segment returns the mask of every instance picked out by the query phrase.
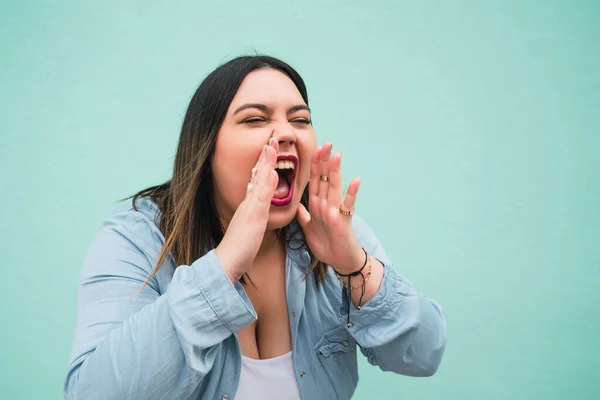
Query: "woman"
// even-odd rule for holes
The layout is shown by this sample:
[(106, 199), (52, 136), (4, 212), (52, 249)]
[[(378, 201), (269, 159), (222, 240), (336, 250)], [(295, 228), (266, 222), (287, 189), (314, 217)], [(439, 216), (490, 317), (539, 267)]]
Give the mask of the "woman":
[(439, 305), (419, 293), (393, 267), (376, 237), (365, 223), (352, 214), (360, 181), (353, 179), (343, 197), (339, 154), (331, 155), (331, 143), (317, 148), (304, 81), (293, 68), (277, 59), (261, 56), (237, 58), (219, 67), (204, 80), (191, 100), (182, 128), (171, 181), (142, 191), (117, 209), (97, 234), (85, 259), (81, 280), (76, 331), (64, 392), (67, 399), (350, 399), (357, 385), (357, 346), (373, 365), (405, 375), (430, 376), (437, 370), (446, 342), (445, 319)]

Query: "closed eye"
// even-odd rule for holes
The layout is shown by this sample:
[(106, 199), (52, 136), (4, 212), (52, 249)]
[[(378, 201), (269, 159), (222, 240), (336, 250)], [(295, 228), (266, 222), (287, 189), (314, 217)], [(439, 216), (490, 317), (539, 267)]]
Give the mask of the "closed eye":
[(300, 118), (298, 119), (291, 120), (293, 121), (291, 122), (304, 124), (308, 125), (311, 124), (311, 120), (304, 118)]
[(267, 121), (263, 118), (255, 117), (253, 118), (249, 118), (243, 121), (244, 124), (249, 124), (265, 122)]

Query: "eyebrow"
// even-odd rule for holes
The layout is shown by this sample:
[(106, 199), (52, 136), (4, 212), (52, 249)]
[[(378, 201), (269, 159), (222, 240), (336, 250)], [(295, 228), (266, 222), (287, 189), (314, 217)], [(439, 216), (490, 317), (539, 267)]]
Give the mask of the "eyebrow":
[[(256, 103), (247, 103), (237, 108), (233, 115), (235, 115), (244, 110), (254, 108), (269, 114), (270, 108), (264, 104)], [(287, 114), (291, 114), (298, 111), (303, 110), (307, 110), (310, 114), (310, 108), (306, 105), (300, 104), (292, 107), (288, 110)]]

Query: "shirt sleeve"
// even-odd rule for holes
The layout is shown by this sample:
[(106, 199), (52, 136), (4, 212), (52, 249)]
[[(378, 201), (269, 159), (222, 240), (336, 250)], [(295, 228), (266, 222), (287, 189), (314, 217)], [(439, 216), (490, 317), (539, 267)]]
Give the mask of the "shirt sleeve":
[(340, 315), (340, 321), (359, 344), (361, 350), (371, 364), (378, 366), (383, 370), (411, 376), (431, 376), (436, 372), (440, 364), (446, 345), (446, 323), (444, 311), (436, 301), (417, 291), (411, 283), (397, 272), (378, 240), (368, 225), (354, 215), (353, 225), (359, 242), (371, 255), (381, 261), (384, 266), (384, 277), (376, 294), (358, 310), (350, 301), (350, 319), (352, 326), (348, 327), (346, 323), (347, 315)]
[(176, 268), (171, 281), (164, 293), (159, 293), (158, 281), (154, 279), (140, 291), (155, 263), (155, 256), (162, 246), (156, 227), (149, 218), (140, 213), (131, 211), (113, 215), (104, 225), (94, 239), (85, 258), (80, 281), (76, 327), (70, 361), (64, 385), (65, 399), (142, 399), (187, 398), (198, 391), (204, 377), (209, 373), (224, 340), (256, 319), (256, 314), (240, 283), (232, 284), (222, 268), (213, 250), (190, 265)]

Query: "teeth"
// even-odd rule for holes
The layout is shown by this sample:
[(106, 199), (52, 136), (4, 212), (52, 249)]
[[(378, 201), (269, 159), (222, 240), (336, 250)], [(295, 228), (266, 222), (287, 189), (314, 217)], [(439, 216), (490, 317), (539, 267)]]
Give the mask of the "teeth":
[(277, 169), (294, 169), (294, 163), (291, 161), (284, 160), (282, 161), (278, 161), (277, 164)]

